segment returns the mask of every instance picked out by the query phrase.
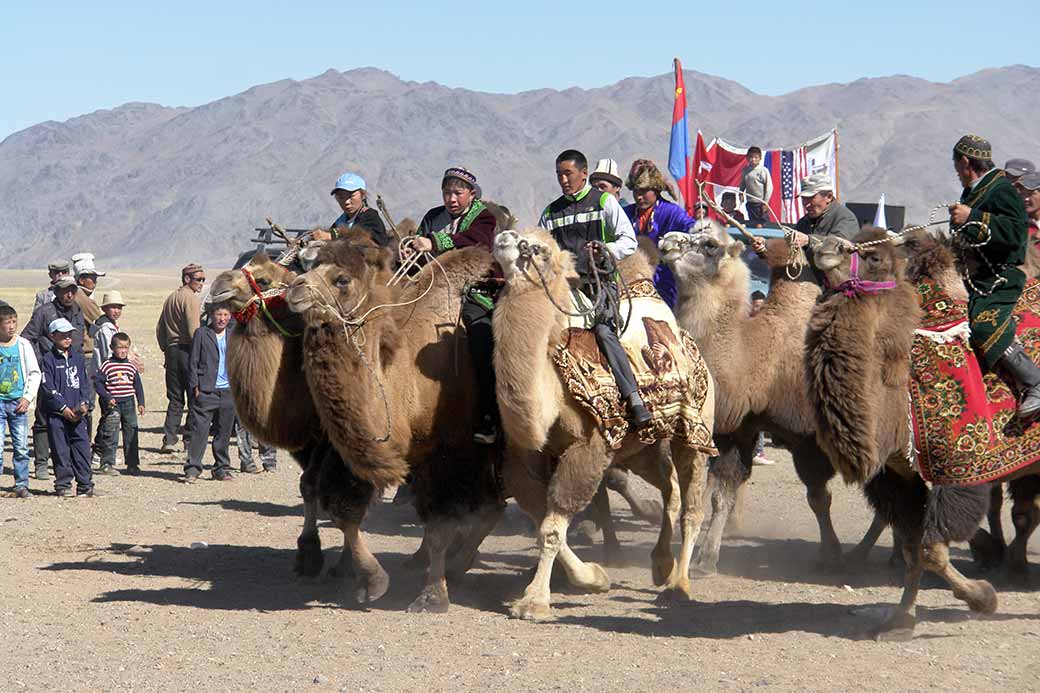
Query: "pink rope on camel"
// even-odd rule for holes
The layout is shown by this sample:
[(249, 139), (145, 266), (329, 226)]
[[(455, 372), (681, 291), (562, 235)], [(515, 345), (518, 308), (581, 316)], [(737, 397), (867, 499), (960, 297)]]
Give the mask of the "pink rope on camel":
[(862, 295), (875, 295), (887, 290), (895, 289), (896, 285), (895, 281), (888, 281), (880, 282), (864, 280), (859, 277), (858, 270), (858, 253), (854, 252), (851, 255), (851, 275), (848, 280), (833, 288), (833, 290), (842, 292), (846, 296), (851, 298)]

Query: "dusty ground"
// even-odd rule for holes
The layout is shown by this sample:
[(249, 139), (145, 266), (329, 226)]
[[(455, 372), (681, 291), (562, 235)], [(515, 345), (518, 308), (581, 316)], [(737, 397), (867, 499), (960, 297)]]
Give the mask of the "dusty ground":
[[(373, 508), (366, 527), (374, 550), (393, 578), (389, 595), (366, 611), (352, 605), (348, 582), (298, 580), (290, 572), (302, 517), (295, 465), (283, 454), (277, 473), (186, 486), (178, 482), (182, 457), (158, 455), (164, 398), (153, 328), (160, 303), (176, 283), (161, 277), (125, 274), (109, 278), (130, 302), (123, 323), (147, 358), (148, 413), (142, 421), (145, 477), (99, 477), (100, 499), (57, 499), (49, 482), (31, 481), (32, 501), (0, 500), (0, 690), (476, 690), (502, 688), (581, 690), (663, 690), (672, 686), (700, 690), (1034, 690), (1040, 688), (1040, 592), (1023, 591), (996, 577), (1001, 607), (993, 618), (977, 619), (933, 578), (921, 593), (917, 637), (910, 643), (880, 644), (857, 639), (900, 594), (886, 561), (891, 538), (886, 534), (866, 570), (829, 576), (814, 568), (817, 531), (786, 453), (774, 451), (778, 465), (756, 468), (748, 499), (744, 532), (724, 543), (719, 576), (695, 581), (697, 602), (676, 606), (655, 605), (648, 558), (655, 533), (622, 508), (618, 512), (626, 552), (624, 566), (609, 568), (613, 589), (603, 596), (555, 592), (555, 622), (536, 624), (508, 619), (505, 604), (524, 590), (524, 572), (534, 561), (534, 544), (516, 507), (482, 549), (483, 565), (451, 589), (454, 606), (446, 616), (404, 614), (420, 579), (400, 566), (420, 541), (413, 511), (384, 502)], [(857, 491), (834, 484), (836, 529), (848, 545), (857, 540), (871, 519)], [(0, 295), (27, 316), (33, 291), (45, 281), (41, 273), (0, 272)], [(333, 527), (321, 528), (328, 563), (342, 543)], [(965, 550), (957, 549), (958, 566), (972, 572)], [(600, 548), (579, 548), (579, 554), (599, 561)], [(1032, 543), (1031, 561), (1040, 563), (1040, 535)], [(3, 486), (11, 485), (9, 453)]]

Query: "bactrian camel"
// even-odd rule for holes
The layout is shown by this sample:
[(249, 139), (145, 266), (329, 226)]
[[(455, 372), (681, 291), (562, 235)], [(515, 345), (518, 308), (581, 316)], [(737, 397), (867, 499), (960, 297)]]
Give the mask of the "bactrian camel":
[[(302, 370), (302, 322), (285, 304), (284, 293), (296, 274), (262, 252), (254, 255), (242, 268), (222, 272), (213, 283), (209, 300), (226, 303), (236, 316), (227, 359), (231, 387), (240, 424), (265, 443), (287, 450), (301, 467), (300, 490), (304, 505), (304, 527), (297, 541), (296, 572), (309, 578), (319, 574), (324, 564), (317, 524), (318, 506), (323, 506), (337, 527), (344, 533), (344, 550), (331, 575), (339, 577), (349, 573), (351, 561), (375, 562), (356, 529), (371, 499), (374, 488), (354, 478), (324, 436)], [(388, 582), (382, 568), (373, 568), (367, 596), (375, 597), (385, 592)]]
[[(425, 525), (424, 543), (430, 560), (422, 589), (408, 610), (443, 612), (450, 606), (445, 573), (464, 573), (475, 558), (477, 548), (502, 513), (495, 476), (495, 451), (472, 443), (476, 384), (469, 364), (463, 330), (457, 327), (462, 287), (490, 275), (493, 261), (487, 252), (473, 247), (449, 253), (423, 268), (406, 287), (390, 286), (390, 252), (358, 248), (345, 241), (335, 241), (319, 250), (317, 267), (295, 279), (287, 295), (291, 309), (304, 317), (304, 371), (323, 429), (356, 478), (379, 489), (402, 483), (409, 471), (414, 481), (416, 508)], [(355, 564), (361, 582), (371, 579), (368, 566)], [(453, 548), (452, 565), (446, 566), (446, 551)]]
[[(893, 615), (869, 633), (878, 639), (910, 638), (916, 623), (913, 611), (923, 571), (930, 570), (945, 579), (956, 597), (966, 602), (973, 611), (989, 614), (997, 609), (997, 594), (988, 581), (966, 579), (949, 561), (948, 542), (970, 540), (987, 510), (989, 490), (986, 486), (926, 486), (908, 459), (910, 436), (907, 419), (910, 350), (921, 316), (915, 284), (905, 279), (906, 261), (898, 238), (874, 245), (858, 245), (858, 280), (868, 282), (893, 282), (894, 288), (871, 293), (834, 291), (823, 297), (813, 310), (807, 333), (805, 364), (810, 397), (817, 423), (818, 440), (846, 482), (864, 484), (869, 500), (889, 520), (902, 544), (906, 567), (902, 600)], [(850, 250), (839, 240), (826, 239), (814, 252), (817, 267), (824, 272), (831, 286), (841, 286), (852, 277)], [(886, 231), (867, 227), (855, 239), (858, 244), (887, 240)], [(1036, 473), (1036, 464), (1013, 473), (1017, 477)], [(1012, 546), (1012, 553), (1025, 552), (1024, 543)], [(1031, 503), (1033, 527), (1040, 511)]]
[[(570, 306), (569, 281), (576, 278), (572, 256), (560, 249), (547, 232), (536, 230), (523, 232), (503, 231), (496, 237), (494, 254), (506, 277), (498, 297), (494, 317), (496, 386), (503, 427), (511, 453), (506, 456), (503, 471), (506, 486), (538, 526), (539, 560), (536, 572), (523, 597), (510, 606), (513, 617), (539, 620), (550, 616), (550, 574), (558, 556), (572, 584), (594, 591), (609, 590), (609, 577), (599, 564), (582, 562), (567, 545), (567, 528), (572, 517), (591, 501), (609, 464), (631, 469), (662, 491), (664, 509), (659, 539), (652, 553), (652, 573), (655, 584), (666, 586), (663, 594), (682, 599), (692, 597), (688, 571), (694, 543), (703, 515), (701, 496), (705, 479), (706, 454), (674, 442), (669, 446), (674, 467), (657, 445), (646, 447), (631, 430), (618, 450), (611, 450), (592, 418), (568, 395), (550, 357), (567, 327), (567, 318), (553, 305)], [(653, 276), (645, 258), (637, 253), (622, 271), (628, 278)], [(677, 564), (670, 548), (674, 524), (678, 516), (681, 496), (682, 552)], [(715, 406), (709, 376), (707, 398), (700, 414), (710, 431)], [(535, 265), (547, 283), (543, 289)], [(521, 242), (528, 251), (521, 253)]]
[[(836, 472), (815, 441), (815, 421), (806, 394), (803, 362), (805, 329), (812, 309), (821, 291), (802, 254), (802, 267), (794, 278), (788, 275), (789, 248), (782, 239), (768, 241), (765, 259), (772, 272), (771, 287), (762, 310), (754, 316), (749, 314), (750, 270), (741, 257), (745, 244), (730, 237), (718, 223), (710, 222), (697, 234), (669, 233), (659, 243), (662, 259), (675, 276), (678, 294), (675, 309), (677, 322), (692, 335), (716, 381), (715, 439), (721, 456), (712, 463), (712, 514), (704, 543), (698, 547), (698, 569), (705, 574), (715, 573), (723, 531), (740, 487), (750, 473), (755, 440), (760, 429), (770, 432), (774, 440), (791, 451), (797, 475), (805, 485), (808, 504), (815, 515), (820, 531), (820, 562), (826, 569), (841, 566), (843, 552), (831, 520), (831, 495), (827, 484)], [(885, 525), (878, 519), (852, 556), (864, 559)]]

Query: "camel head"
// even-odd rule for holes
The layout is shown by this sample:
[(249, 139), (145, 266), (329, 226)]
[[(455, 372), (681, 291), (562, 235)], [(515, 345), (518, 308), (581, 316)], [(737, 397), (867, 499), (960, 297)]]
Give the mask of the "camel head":
[(574, 261), (570, 253), (561, 250), (548, 231), (540, 229), (530, 229), (524, 231), (506, 230), (499, 233), (495, 239), (493, 254), (502, 269), (507, 285), (514, 285), (525, 282), (540, 285), (539, 274), (550, 284), (561, 278), (568, 280), (577, 276), (574, 267)]
[(227, 270), (219, 274), (211, 286), (209, 297), (210, 302), (227, 302), (232, 312), (240, 312), (250, 304), (256, 295), (256, 291), (250, 283), (247, 274), (251, 275), (260, 291), (264, 292), (281, 287), (287, 287), (295, 275), (287, 268), (272, 261), (265, 252), (261, 251), (254, 255), (242, 269)]
[(293, 312), (302, 315), (307, 323), (313, 325), (351, 315), (378, 286), (385, 289), (379, 275), (384, 263), (373, 263), (368, 261), (365, 248), (345, 240), (340, 240), (325, 244), (320, 250), (317, 258), (318, 266), (294, 279), (286, 294), (287, 303)]
[[(873, 227), (864, 227), (854, 238), (852, 247), (842, 238), (833, 235), (825, 238), (813, 249), (813, 258), (816, 268), (823, 273), (828, 285), (832, 287), (848, 286), (850, 281), (873, 283), (900, 281), (905, 277), (906, 257), (903, 247), (904, 237), (889, 237), (886, 230)], [(867, 245), (887, 238), (887, 242)]]
[(731, 238), (717, 222), (711, 222), (710, 226), (704, 227), (696, 233), (671, 232), (666, 234), (658, 243), (658, 247), (661, 252), (661, 262), (669, 267), (680, 283), (712, 280), (734, 263), (743, 266), (741, 255), (745, 248), (743, 243)]

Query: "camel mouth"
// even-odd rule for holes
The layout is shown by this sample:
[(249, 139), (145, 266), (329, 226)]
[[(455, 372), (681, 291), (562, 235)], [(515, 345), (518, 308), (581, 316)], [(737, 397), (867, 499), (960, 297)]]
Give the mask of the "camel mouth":
[(285, 293), (286, 302), (291, 311), (298, 314), (307, 312), (315, 303), (312, 293), (312, 288), (305, 282), (297, 278)]

